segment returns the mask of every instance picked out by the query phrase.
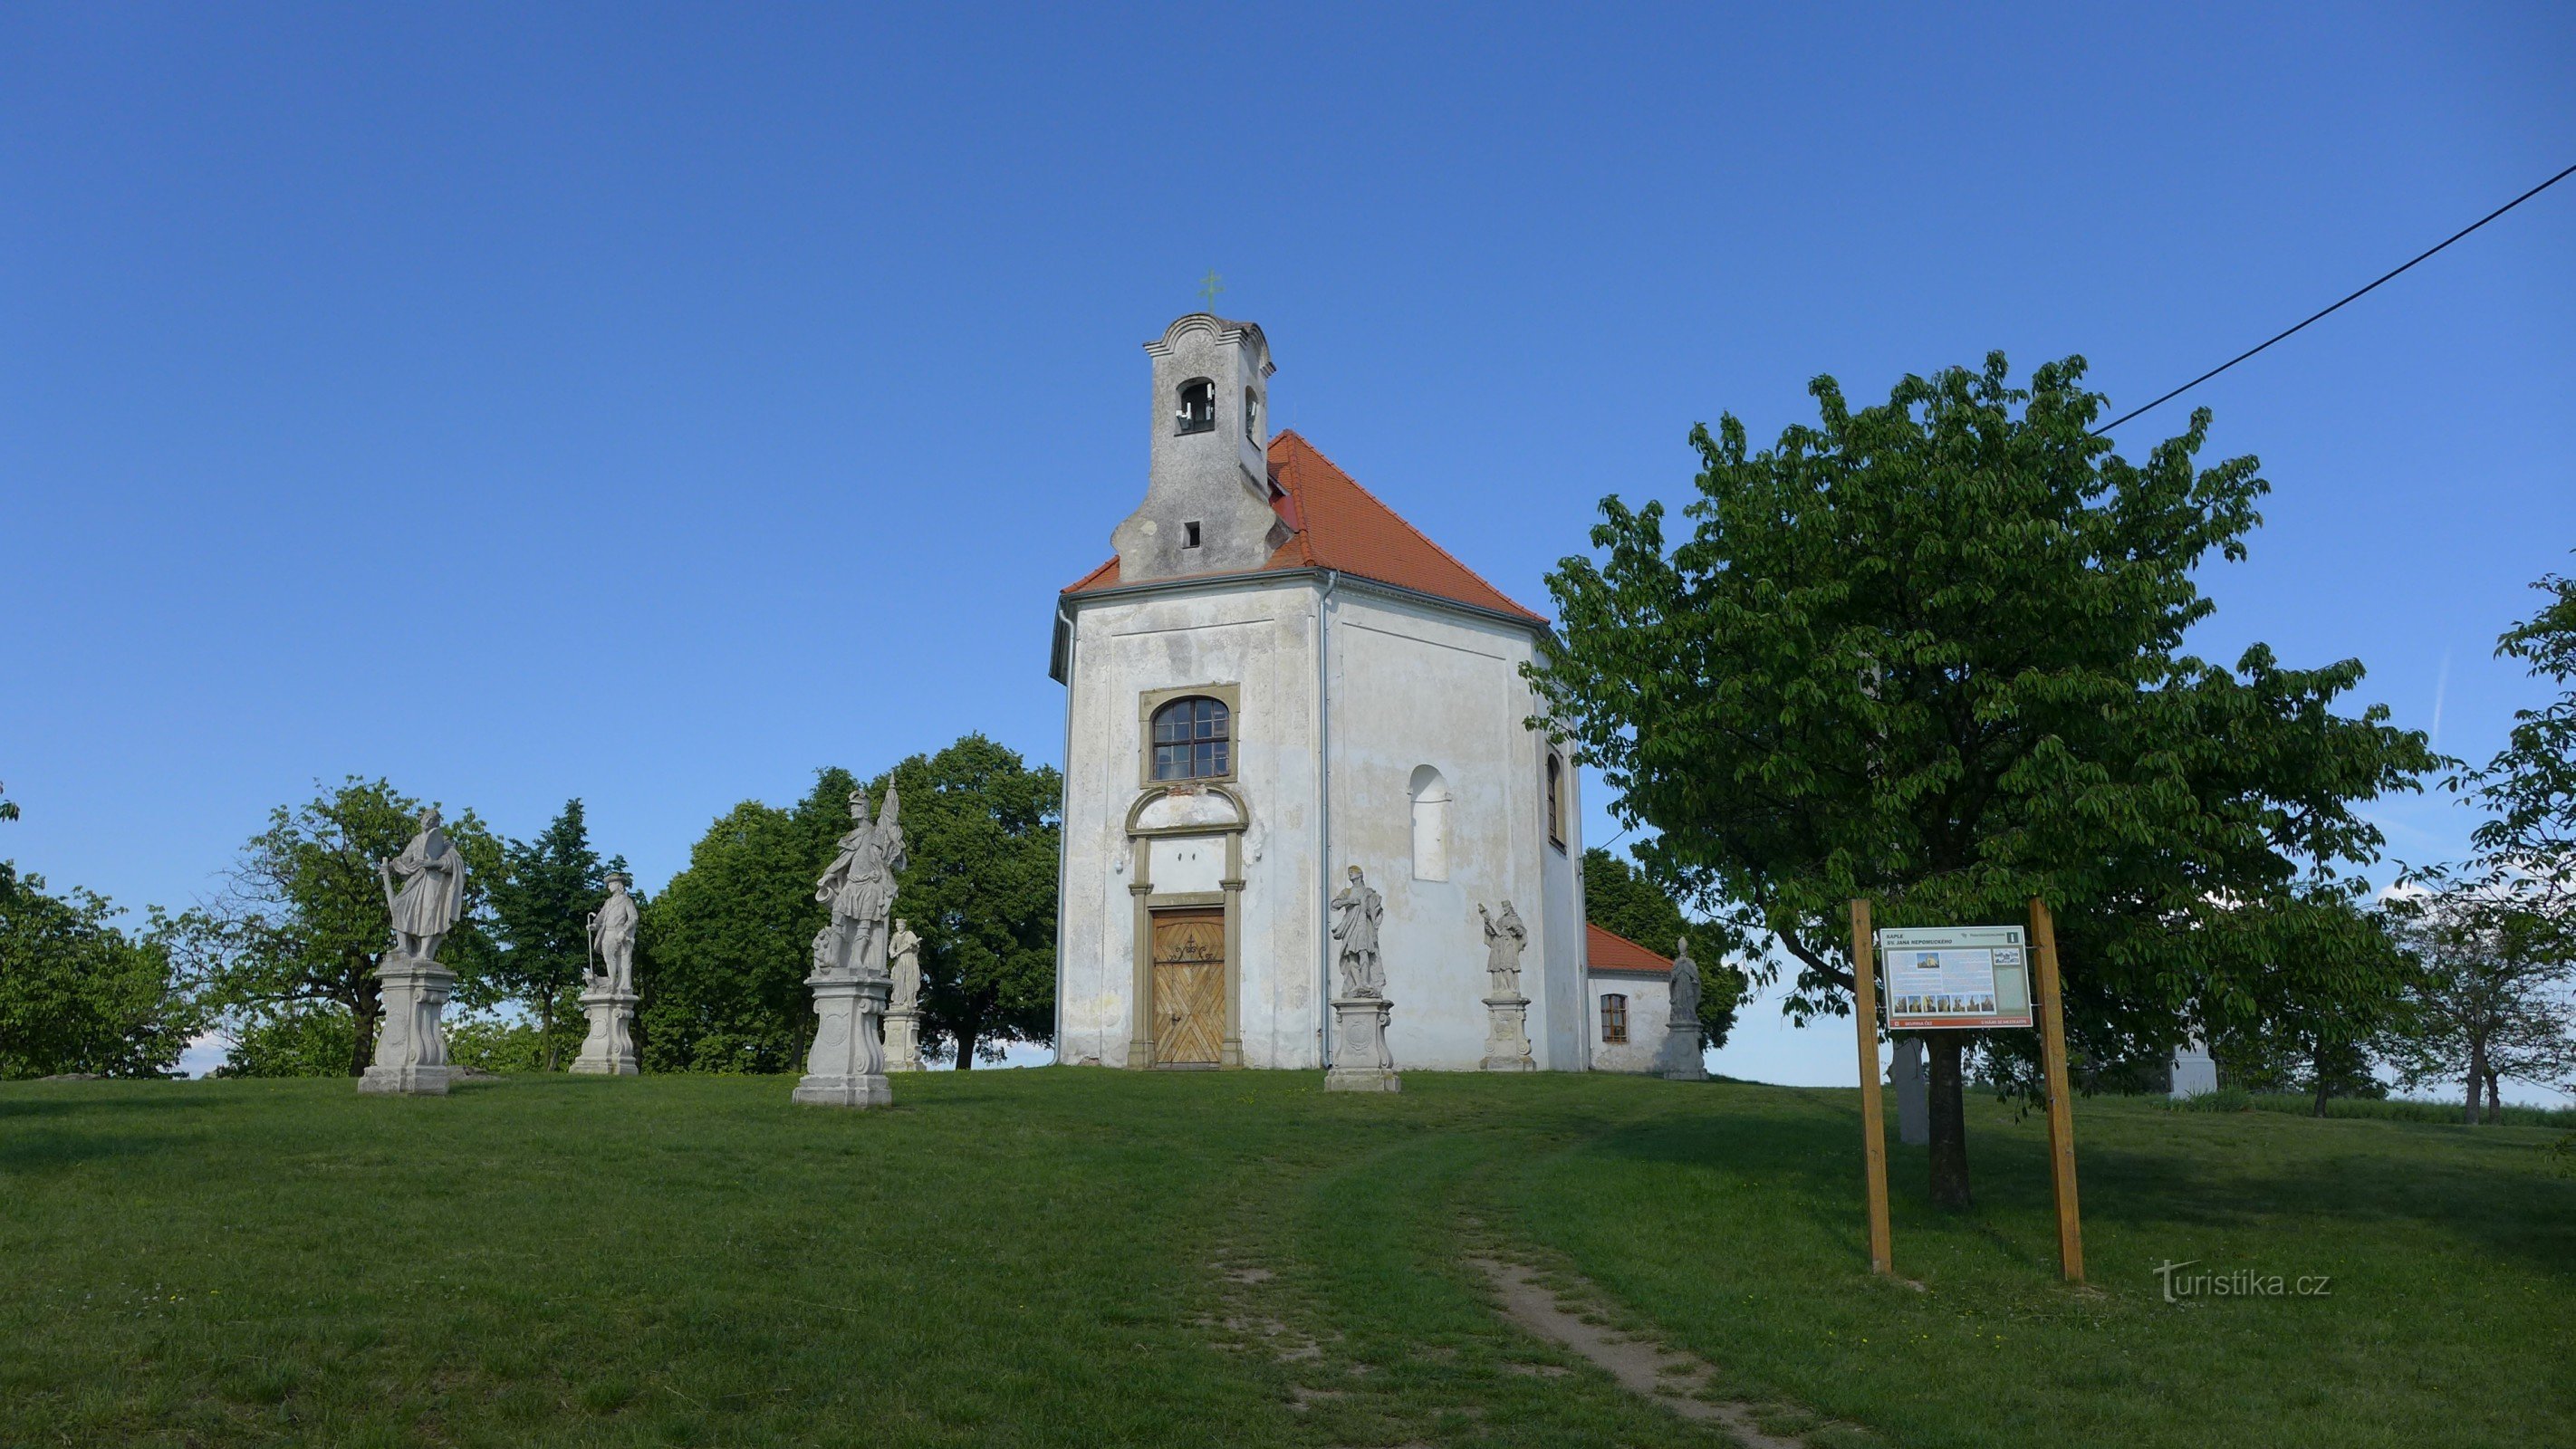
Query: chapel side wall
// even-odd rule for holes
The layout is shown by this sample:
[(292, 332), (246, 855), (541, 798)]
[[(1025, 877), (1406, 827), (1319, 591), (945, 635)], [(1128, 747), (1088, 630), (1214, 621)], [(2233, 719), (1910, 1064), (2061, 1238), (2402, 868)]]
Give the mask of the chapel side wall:
[(1317, 977), (1320, 879), (1315, 868), (1314, 588), (1302, 582), (1284, 586), (1223, 585), (1141, 597), (1074, 603), (1063, 898), (1059, 930), (1060, 1061), (1124, 1066), (1134, 1022), (1134, 913), (1127, 814), (1144, 791), (1146, 749), (1138, 706), (1147, 692), (1231, 685), (1236, 695), (1233, 787), (1245, 797), (1252, 819), (1243, 839), (1238, 955), (1240, 1034), (1245, 1067), (1311, 1068), (1319, 1065)]
[[(1482, 1061), (1487, 1030), (1485, 944), (1475, 907), (1513, 900), (1531, 935), (1521, 960), (1533, 1054), (1541, 1068), (1580, 1069), (1579, 1044), (1565, 1019), (1580, 1016), (1580, 923), (1568, 930), (1574, 889), (1569, 858), (1558, 880), (1551, 877), (1541, 807), (1543, 744), (1524, 724), (1533, 709), (1518, 667), (1531, 657), (1530, 633), (1514, 625), (1348, 587), (1336, 593), (1330, 635), (1332, 731), (1332, 883), (1338, 890), (1346, 866), (1358, 863), (1386, 899), (1381, 941), (1393, 1011), (1388, 1042), (1398, 1070), (1476, 1070)], [(1417, 766), (1438, 768), (1450, 792), (1447, 880), (1414, 879), (1412, 783)]]
[[(1602, 1071), (1651, 1075), (1656, 1069), (1656, 1059), (1668, 1033), (1670, 1018), (1670, 980), (1661, 974), (1591, 973), (1586, 992), (1587, 1031), (1591, 1032), (1593, 1069)], [(1601, 1042), (1601, 997), (1622, 993), (1627, 999), (1628, 1040), (1623, 1044)]]

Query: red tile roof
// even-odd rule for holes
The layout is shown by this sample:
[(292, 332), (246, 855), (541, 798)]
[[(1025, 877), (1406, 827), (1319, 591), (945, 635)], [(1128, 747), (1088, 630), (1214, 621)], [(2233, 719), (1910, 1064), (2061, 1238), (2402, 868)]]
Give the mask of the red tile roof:
[(1669, 975), (1673, 960), (1588, 921), (1586, 927), (1587, 969), (1593, 971), (1617, 971)]
[[(1279, 490), (1272, 506), (1294, 531), (1261, 571), (1324, 568), (1544, 624), (1544, 617), (1516, 603), (1422, 534), (1293, 431), (1281, 431), (1268, 445), (1269, 476)], [(1115, 556), (1063, 590), (1072, 595), (1118, 584), (1118, 562)]]

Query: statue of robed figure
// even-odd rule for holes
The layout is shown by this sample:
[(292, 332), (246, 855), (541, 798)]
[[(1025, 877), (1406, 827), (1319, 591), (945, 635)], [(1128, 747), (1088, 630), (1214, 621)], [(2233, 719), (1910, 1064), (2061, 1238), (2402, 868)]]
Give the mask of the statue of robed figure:
[(1511, 901), (1505, 899), (1499, 917), (1493, 916), (1480, 903), (1478, 910), (1488, 951), (1489, 994), (1494, 997), (1510, 997), (1519, 995), (1520, 958), (1527, 941), (1527, 930)]
[(601, 964), (594, 976), (593, 987), (616, 992), (633, 991), (632, 965), (639, 913), (629, 890), (630, 878), (621, 872), (608, 876), (609, 896), (588, 922), (591, 943)]
[(816, 887), (814, 899), (829, 906), (830, 921), (813, 941), (814, 971), (806, 983), (814, 991), (818, 1025), (805, 1072), (792, 1096), (797, 1102), (855, 1108), (882, 1106), (892, 1101), (881, 1028), (893, 989), (888, 966), (892, 906), (897, 892), (896, 875), (907, 863), (896, 790), (891, 786), (872, 820), (866, 791), (854, 789), (848, 797), (854, 826), (839, 839), (835, 856)]
[(434, 805), (421, 810), (419, 831), (397, 856), (379, 863), (379, 875), (387, 895), (397, 956), (434, 961), (439, 944), (461, 919), (463, 890), (467, 873), (462, 855), (441, 828), (442, 816)]
[(1677, 952), (1670, 978), (1669, 1020), (1675, 1030), (1681, 1030), (1685, 1025), (1697, 1032), (1702, 986), (1700, 971), (1690, 954), (1687, 938), (1677, 940)]
[(1338, 956), (1344, 998), (1383, 998), (1386, 984), (1379, 948), (1379, 930), (1384, 911), (1382, 895), (1366, 884), (1361, 868), (1355, 865), (1348, 868), (1349, 884), (1332, 898), (1330, 905), (1334, 920), (1330, 935), (1341, 943)]

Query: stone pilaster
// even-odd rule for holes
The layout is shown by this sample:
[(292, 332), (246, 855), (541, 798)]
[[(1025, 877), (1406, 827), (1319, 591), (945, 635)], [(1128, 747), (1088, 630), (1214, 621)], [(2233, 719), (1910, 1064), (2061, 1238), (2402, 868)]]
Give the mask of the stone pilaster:
[(1526, 1016), (1529, 1000), (1524, 995), (1484, 997), (1489, 1013), (1489, 1031), (1481, 1070), (1496, 1072), (1524, 1072), (1537, 1070), (1526, 1031)]
[(1391, 1013), (1391, 1003), (1379, 998), (1337, 998), (1331, 1003), (1335, 1013), (1335, 1054), (1325, 1082), (1326, 1091), (1399, 1092), (1402, 1086), (1386, 1042), (1386, 1029)]
[(635, 992), (596, 989), (584, 992), (579, 999), (589, 1018), (588, 1034), (578, 1057), (568, 1068), (573, 1074), (638, 1075), (641, 1069), (633, 1036), (634, 1008), (639, 998)]
[(890, 1105), (892, 1098), (880, 1036), (880, 1020), (891, 997), (892, 983), (889, 977), (834, 971), (808, 977), (819, 1022), (805, 1073), (791, 1096), (798, 1103), (860, 1108)]
[(387, 960), (374, 972), (381, 985), (382, 1027), (372, 1065), (362, 1073), (357, 1090), (372, 1094), (446, 1095), (456, 1071), (448, 1063), (440, 1017), (455, 984), (455, 974), (426, 957), (396, 957)]

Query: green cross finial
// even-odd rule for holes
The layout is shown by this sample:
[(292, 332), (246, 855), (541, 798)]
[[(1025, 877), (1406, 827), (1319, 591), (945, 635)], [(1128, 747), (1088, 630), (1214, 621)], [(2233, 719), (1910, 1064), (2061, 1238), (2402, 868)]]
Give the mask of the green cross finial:
[(1212, 268), (1201, 282), (1200, 293), (1205, 300), (1207, 313), (1214, 314), (1217, 295), (1223, 290), (1219, 274)]

